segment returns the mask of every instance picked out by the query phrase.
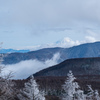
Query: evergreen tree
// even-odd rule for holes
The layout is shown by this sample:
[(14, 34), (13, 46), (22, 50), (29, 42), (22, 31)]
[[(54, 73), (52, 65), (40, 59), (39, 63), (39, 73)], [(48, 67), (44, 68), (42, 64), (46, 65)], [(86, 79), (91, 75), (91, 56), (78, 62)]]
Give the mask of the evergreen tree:
[(96, 89), (94, 93), (95, 97), (95, 100), (100, 100), (100, 98), (99, 94), (97, 90)]
[(91, 86), (92, 85), (88, 85), (88, 89), (89, 87), (87, 97), (88, 100), (100, 100), (100, 98), (99, 94), (97, 90), (94, 91)]
[(93, 100), (94, 96), (94, 91), (91, 86), (92, 85), (88, 85), (88, 89), (87, 98), (89, 100)]
[(66, 80), (64, 85), (62, 86), (64, 91), (66, 92), (63, 94), (63, 96), (62, 100), (85, 100), (85, 95), (84, 95), (82, 90), (80, 90), (80, 88), (77, 82), (74, 82), (75, 78), (76, 79), (73, 75), (72, 71), (69, 71), (68, 75), (66, 76), (68, 76), (67, 80)]
[(21, 100), (45, 100), (44, 94), (41, 90), (41, 92), (39, 91), (39, 87), (36, 82), (33, 76), (31, 76), (31, 79), (26, 83), (25, 84), (25, 88), (20, 92), (22, 93), (18, 95), (18, 98)]

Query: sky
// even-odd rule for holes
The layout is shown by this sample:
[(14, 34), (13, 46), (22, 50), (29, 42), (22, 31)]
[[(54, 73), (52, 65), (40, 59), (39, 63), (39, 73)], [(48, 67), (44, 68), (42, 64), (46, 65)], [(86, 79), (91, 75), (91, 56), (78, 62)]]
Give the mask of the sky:
[(3, 42), (3, 48), (4, 48), (25, 49), (36, 48), (41, 45), (42, 46), (48, 45), (52, 46), (53, 43), (53, 47), (57, 41), (63, 40), (63, 37), (67, 42), (67, 46), (71, 46), (83, 43), (100, 41), (100, 0), (0, 0), (0, 42)]

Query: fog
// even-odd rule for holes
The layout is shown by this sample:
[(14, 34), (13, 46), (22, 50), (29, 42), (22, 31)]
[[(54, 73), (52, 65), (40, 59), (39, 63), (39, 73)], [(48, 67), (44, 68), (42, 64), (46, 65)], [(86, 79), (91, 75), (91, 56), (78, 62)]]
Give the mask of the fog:
[(35, 59), (36, 60), (30, 60), (22, 61), (16, 64), (10, 65), (5, 65), (5, 67), (3, 71), (3, 75), (4, 73), (5, 75), (9, 73), (10, 71), (13, 72), (13, 77), (14, 75), (13, 79), (24, 79), (37, 72), (45, 68), (49, 67), (53, 65), (56, 65), (58, 60), (59, 60), (60, 56), (60, 55), (61, 54), (58, 53), (54, 54), (54, 56), (50, 59), (48, 59), (44, 62), (40, 61)]

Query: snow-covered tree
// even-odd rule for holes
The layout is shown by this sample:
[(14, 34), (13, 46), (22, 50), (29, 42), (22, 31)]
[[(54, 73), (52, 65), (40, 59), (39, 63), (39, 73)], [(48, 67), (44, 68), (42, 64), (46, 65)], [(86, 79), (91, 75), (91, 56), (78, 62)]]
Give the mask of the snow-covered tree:
[(94, 93), (95, 100), (100, 100), (100, 98), (99, 94), (97, 90), (95, 90)]
[(39, 87), (36, 82), (33, 76), (31, 76), (31, 79), (26, 83), (25, 84), (25, 88), (20, 92), (22, 93), (18, 95), (18, 98), (21, 100), (45, 100), (44, 93), (43, 91), (39, 91)]
[[(4, 76), (2, 72), (3, 72), (3, 68), (4, 68), (2, 65), (3, 58), (3, 54), (0, 54), (0, 100), (12, 100), (14, 98), (14, 94), (13, 89), (14, 83), (10, 80), (11, 74), (10, 72), (8, 75)], [(1, 50), (1, 46), (0, 48)]]
[(77, 89), (75, 94), (76, 98), (75, 96), (74, 100), (86, 100), (86, 96), (84, 94), (83, 90), (78, 89), (78, 91)]
[(94, 96), (94, 91), (91, 86), (92, 85), (88, 85), (88, 89), (87, 98), (89, 100), (93, 100)]
[(80, 88), (77, 82), (74, 82), (75, 78), (76, 79), (73, 75), (72, 71), (69, 71), (68, 75), (66, 76), (68, 76), (67, 80), (66, 80), (64, 85), (62, 87), (65, 92), (63, 95), (63, 96), (62, 100), (85, 100), (85, 98), (84, 94), (82, 90), (80, 90)]
[(88, 85), (88, 89), (89, 87), (87, 95), (87, 100), (100, 100), (100, 98), (99, 94), (97, 90), (93, 90), (91, 86), (92, 85)]

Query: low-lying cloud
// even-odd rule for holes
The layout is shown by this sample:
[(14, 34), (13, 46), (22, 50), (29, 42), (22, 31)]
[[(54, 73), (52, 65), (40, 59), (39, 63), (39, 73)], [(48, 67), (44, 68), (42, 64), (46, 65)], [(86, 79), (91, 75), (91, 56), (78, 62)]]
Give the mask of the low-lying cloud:
[(54, 54), (54, 56), (50, 59), (48, 59), (44, 62), (40, 61), (35, 59), (36, 60), (30, 60), (22, 61), (19, 63), (11, 65), (6, 65), (4, 71), (3, 70), (4, 74), (8, 74), (11, 70), (14, 74), (14, 77), (12, 78), (17, 79), (22, 79), (26, 78), (35, 73), (45, 68), (49, 67), (53, 65), (56, 65), (57, 64), (60, 57), (60, 55), (61, 54), (58, 53)]

